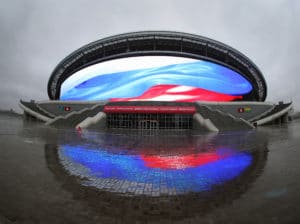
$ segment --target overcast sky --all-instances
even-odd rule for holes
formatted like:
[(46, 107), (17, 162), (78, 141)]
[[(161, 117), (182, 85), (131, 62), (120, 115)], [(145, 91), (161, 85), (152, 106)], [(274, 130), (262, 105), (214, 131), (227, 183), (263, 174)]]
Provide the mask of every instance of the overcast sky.
[(267, 82), (268, 90), (267, 101), (293, 100), (296, 109), (300, 111), (300, 95), (298, 91), (300, 80), (300, 0), (211, 0), (207, 1), (197, 0), (70, 0), (0, 0), (0, 109), (18, 109), (18, 103), (20, 99), (48, 100), (47, 89), (47, 82), (54, 67), (66, 56), (73, 51), (90, 42), (109, 36), (126, 32), (148, 30), (166, 30), (188, 32), (208, 37), (227, 44), (247, 55), (261, 70)]

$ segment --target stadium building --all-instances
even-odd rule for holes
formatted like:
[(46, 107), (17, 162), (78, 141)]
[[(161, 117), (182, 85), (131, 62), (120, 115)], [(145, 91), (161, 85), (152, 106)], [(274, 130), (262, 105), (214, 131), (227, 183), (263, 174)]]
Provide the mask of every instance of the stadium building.
[(288, 121), (288, 115), (292, 108), (292, 103), (276, 103), (265, 102), (267, 94), (267, 85), (261, 72), (251, 60), (238, 51), (222, 43), (200, 36), (176, 32), (152, 32), (137, 32), (118, 35), (96, 41), (86, 45), (72, 53), (60, 62), (51, 74), (48, 84), (48, 93), (50, 100), (37, 102), (33, 101), (27, 102), (21, 100), (20, 105), (26, 115), (44, 121), (47, 125), (80, 128), (107, 129), (188, 129), (210, 131), (218, 131), (240, 129), (250, 129), (257, 125), (271, 123), (275, 121), (284, 122)]

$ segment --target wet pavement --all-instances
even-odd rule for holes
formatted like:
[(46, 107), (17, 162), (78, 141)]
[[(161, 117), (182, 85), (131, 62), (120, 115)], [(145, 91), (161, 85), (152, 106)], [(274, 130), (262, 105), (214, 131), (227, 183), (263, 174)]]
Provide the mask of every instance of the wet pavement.
[(228, 132), (213, 134), (167, 131), (153, 132), (123, 131), (97, 132), (88, 131), (78, 132), (71, 129), (58, 129), (47, 127), (40, 123), (26, 121), (14, 116), (0, 115), (0, 223), (297, 223), (300, 216), (299, 202), (300, 196), (299, 164), (300, 121), (294, 121), (288, 125), (263, 127), (253, 131)]

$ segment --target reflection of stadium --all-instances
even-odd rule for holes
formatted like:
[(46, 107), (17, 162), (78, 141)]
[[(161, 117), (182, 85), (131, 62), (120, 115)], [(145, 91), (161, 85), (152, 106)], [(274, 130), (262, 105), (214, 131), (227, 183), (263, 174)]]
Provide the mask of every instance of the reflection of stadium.
[[(180, 135), (154, 135), (150, 136), (129, 134), (125, 132), (119, 132), (115, 134), (107, 132), (84, 132), (79, 140), (77, 132), (61, 131), (56, 144), (45, 145), (45, 151), (47, 164), (49, 168), (66, 189), (72, 192), (75, 197), (92, 200), (92, 206), (99, 208), (103, 206), (113, 206), (112, 215), (116, 212), (114, 209), (126, 210), (129, 214), (133, 213), (137, 216), (145, 212), (151, 212), (151, 206), (160, 212), (180, 216), (189, 211), (186, 215), (199, 214), (215, 207), (232, 201), (246, 192), (263, 170), (267, 157), (267, 139), (260, 133), (251, 131), (227, 133), (223, 135), (201, 135), (188, 137)], [(158, 160), (164, 161), (162, 165)]]
[(71, 126), (79, 128), (126, 128), (149, 129), (196, 129), (214, 131), (233, 129), (251, 129), (255, 125), (259, 125), (276, 120), (286, 121), (288, 112), (292, 107), (291, 103), (278, 105), (263, 102), (266, 98), (267, 87), (262, 74), (253, 62), (241, 53), (226, 45), (210, 39), (199, 36), (182, 33), (170, 32), (136, 32), (111, 37), (91, 43), (79, 49), (60, 62), (53, 72), (48, 83), (48, 94), (51, 101), (35, 102), (27, 102), (21, 101), (20, 105), (26, 113), (55, 126)]

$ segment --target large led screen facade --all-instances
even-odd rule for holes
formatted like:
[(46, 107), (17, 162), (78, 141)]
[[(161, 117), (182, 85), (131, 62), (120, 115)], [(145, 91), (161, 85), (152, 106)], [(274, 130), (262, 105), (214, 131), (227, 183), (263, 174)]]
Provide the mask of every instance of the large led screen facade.
[(153, 56), (141, 56), (127, 57), (110, 60), (94, 64), (84, 68), (76, 72), (66, 79), (61, 85), (60, 100), (97, 100), (120, 101), (174, 101), (183, 102), (206, 101), (228, 101), (243, 100), (244, 96), (250, 93), (253, 89), (251, 82), (237, 72), (225, 66), (209, 61), (196, 59), (185, 57), (151, 55)]
[(101, 39), (83, 46), (64, 58), (55, 68), (48, 81), (48, 95), (51, 100), (78, 100), (82, 101), (89, 100), (120, 101), (178, 101), (183, 102), (206, 101), (265, 101), (267, 94), (267, 87), (263, 75), (255, 64), (248, 58), (240, 52), (225, 44), (205, 37), (185, 33), (165, 31), (143, 31), (139, 32), (127, 33)]

